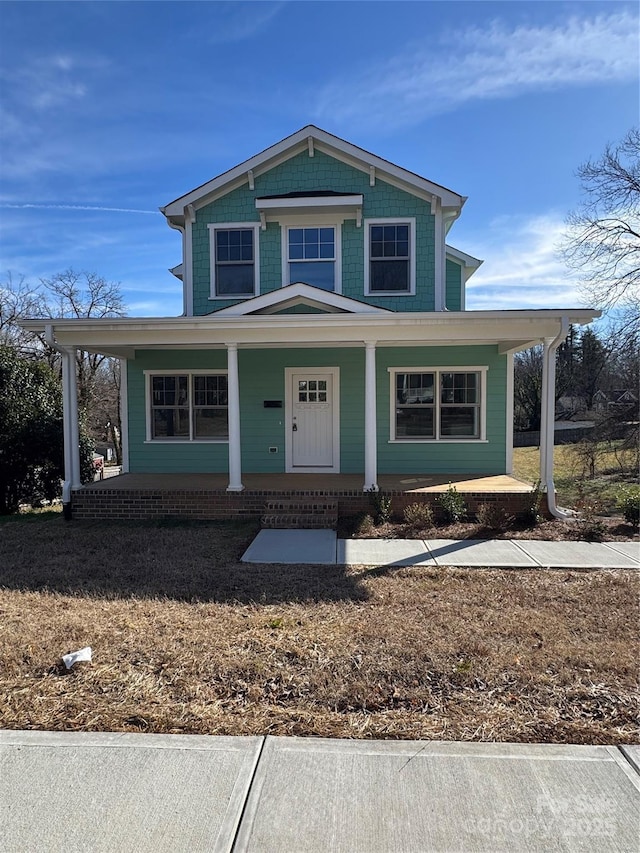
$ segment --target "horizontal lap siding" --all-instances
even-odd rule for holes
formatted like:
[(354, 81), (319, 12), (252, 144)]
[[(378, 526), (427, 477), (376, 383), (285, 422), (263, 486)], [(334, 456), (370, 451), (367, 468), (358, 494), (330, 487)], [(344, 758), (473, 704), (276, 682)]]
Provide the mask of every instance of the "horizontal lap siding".
[[(378, 473), (504, 473), (506, 469), (505, 441), (506, 437), (506, 357), (498, 354), (496, 346), (377, 348)], [(242, 470), (254, 473), (285, 472), (285, 368), (307, 368), (338, 367), (340, 372), (340, 469), (344, 474), (364, 471), (364, 348), (354, 348), (240, 350), (238, 354), (241, 394)], [(390, 443), (390, 367), (485, 366), (489, 368), (487, 375), (487, 444), (466, 442), (431, 444), (409, 443)], [(227, 364), (225, 351), (209, 351), (139, 352), (136, 359), (128, 362), (130, 468), (131, 472), (166, 473), (226, 472), (228, 468), (228, 444), (175, 444), (164, 442), (145, 444), (146, 431), (144, 370), (225, 369)], [(264, 408), (264, 400), (282, 400), (282, 408)], [(277, 447), (277, 453), (270, 453), (269, 447)]]
[[(495, 346), (463, 346), (455, 347), (378, 348), (377, 353), (378, 473), (476, 473), (497, 474), (506, 472), (506, 356), (499, 355)], [(388, 367), (412, 367), (470, 366), (477, 367), (488, 366), (487, 379), (487, 443), (461, 442), (451, 443), (420, 443), (404, 442), (390, 443), (390, 381)]]
[[(239, 355), (241, 395), (242, 469), (256, 473), (285, 471), (285, 368), (305, 368), (338, 367), (340, 371), (341, 451), (341, 471), (345, 473), (362, 471), (364, 465), (362, 436), (364, 414), (363, 385), (364, 351), (356, 348), (328, 349), (240, 350)], [(264, 400), (282, 400), (282, 409), (264, 408)], [(278, 453), (269, 453), (270, 445), (278, 448)]]
[(144, 473), (218, 473), (228, 471), (228, 445), (224, 443), (178, 443), (168, 442), (146, 443), (145, 382), (144, 370), (160, 370), (227, 369), (226, 351), (218, 350), (202, 351), (138, 351), (136, 359), (128, 361), (129, 417), (129, 467), (131, 472)]

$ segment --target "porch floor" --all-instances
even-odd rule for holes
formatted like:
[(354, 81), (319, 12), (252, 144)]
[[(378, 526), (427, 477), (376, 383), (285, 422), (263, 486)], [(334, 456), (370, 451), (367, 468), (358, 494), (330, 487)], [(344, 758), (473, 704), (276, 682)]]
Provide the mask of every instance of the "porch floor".
[[(381, 492), (404, 493), (437, 493), (446, 491), (451, 482), (460, 493), (505, 494), (524, 494), (532, 491), (533, 486), (509, 475), (455, 475), (443, 474), (423, 475), (390, 474), (379, 476), (378, 481)], [(335, 494), (363, 492), (364, 474), (277, 474), (244, 474), (242, 478), (245, 491), (276, 494), (291, 493)], [(82, 491), (183, 491), (196, 492), (227, 491), (228, 475), (221, 473), (181, 474), (162, 474), (128, 473), (83, 486)]]

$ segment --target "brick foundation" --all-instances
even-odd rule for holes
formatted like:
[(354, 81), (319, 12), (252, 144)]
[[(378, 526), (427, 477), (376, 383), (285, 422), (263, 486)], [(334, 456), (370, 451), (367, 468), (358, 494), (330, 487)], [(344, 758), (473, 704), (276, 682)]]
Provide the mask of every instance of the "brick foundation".
[[(230, 493), (219, 489), (201, 490), (102, 489), (94, 487), (74, 492), (72, 499), (72, 518), (79, 520), (138, 520), (171, 517), (204, 520), (258, 519), (263, 515), (266, 505), (275, 501), (321, 502), (329, 500), (337, 503), (340, 517), (372, 512), (371, 496), (361, 491), (350, 490), (320, 491), (301, 490), (273, 491), (246, 490), (240, 493)], [(521, 492), (462, 492), (470, 515), (475, 515), (480, 504), (489, 503), (504, 508), (506, 512), (517, 517), (527, 514), (531, 500), (530, 494)], [(380, 491), (380, 495), (391, 499), (392, 516), (401, 518), (405, 507), (413, 503), (431, 503), (436, 519), (442, 515), (437, 499), (438, 494), (397, 491)]]

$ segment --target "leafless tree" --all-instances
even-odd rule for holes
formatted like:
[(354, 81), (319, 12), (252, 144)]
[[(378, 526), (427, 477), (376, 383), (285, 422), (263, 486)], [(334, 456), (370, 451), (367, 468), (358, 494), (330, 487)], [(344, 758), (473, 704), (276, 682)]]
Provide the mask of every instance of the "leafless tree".
[(580, 207), (568, 215), (568, 228), (562, 249), (563, 256), (568, 265), (581, 273), (583, 295), (589, 304), (606, 309), (623, 303), (637, 307), (640, 287), (640, 129), (634, 128), (629, 131), (619, 144), (607, 145), (600, 159), (587, 161), (577, 170), (585, 197)]

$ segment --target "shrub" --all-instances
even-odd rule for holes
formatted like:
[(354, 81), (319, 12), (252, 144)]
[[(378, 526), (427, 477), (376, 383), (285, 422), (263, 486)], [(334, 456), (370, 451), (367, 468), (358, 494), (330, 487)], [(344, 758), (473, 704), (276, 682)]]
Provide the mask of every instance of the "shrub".
[(356, 535), (365, 535), (370, 534), (374, 527), (374, 520), (370, 514), (364, 514), (358, 518), (355, 527), (355, 531)]
[(370, 502), (373, 510), (375, 522), (378, 525), (384, 524), (390, 521), (391, 515), (391, 498), (385, 496), (378, 491), (372, 489), (369, 490), (370, 498)]
[(446, 493), (438, 495), (437, 500), (444, 513), (446, 520), (452, 523), (456, 523), (463, 520), (467, 513), (467, 507), (463, 496), (457, 492), (455, 487), (450, 482)]
[(579, 534), (579, 538), (588, 541), (601, 541), (605, 532), (605, 526), (602, 520), (599, 516), (603, 509), (601, 502), (594, 498), (581, 497), (576, 502), (575, 507), (579, 513), (576, 522)]
[(513, 522), (513, 517), (508, 514), (503, 507), (493, 503), (485, 503), (478, 506), (476, 517), (478, 522), (485, 528), (493, 530), (505, 530)]
[(540, 479), (536, 480), (534, 484), (533, 489), (529, 496), (529, 500), (525, 509), (525, 518), (530, 524), (535, 525), (543, 520), (541, 509), (543, 493)]
[(427, 503), (416, 503), (406, 506), (403, 514), (405, 522), (412, 527), (416, 529), (428, 529), (434, 527), (434, 522), (433, 511), (431, 505)]
[(621, 510), (626, 522), (636, 528), (640, 526), (640, 486), (636, 485), (629, 485), (621, 488), (617, 496), (616, 505)]

